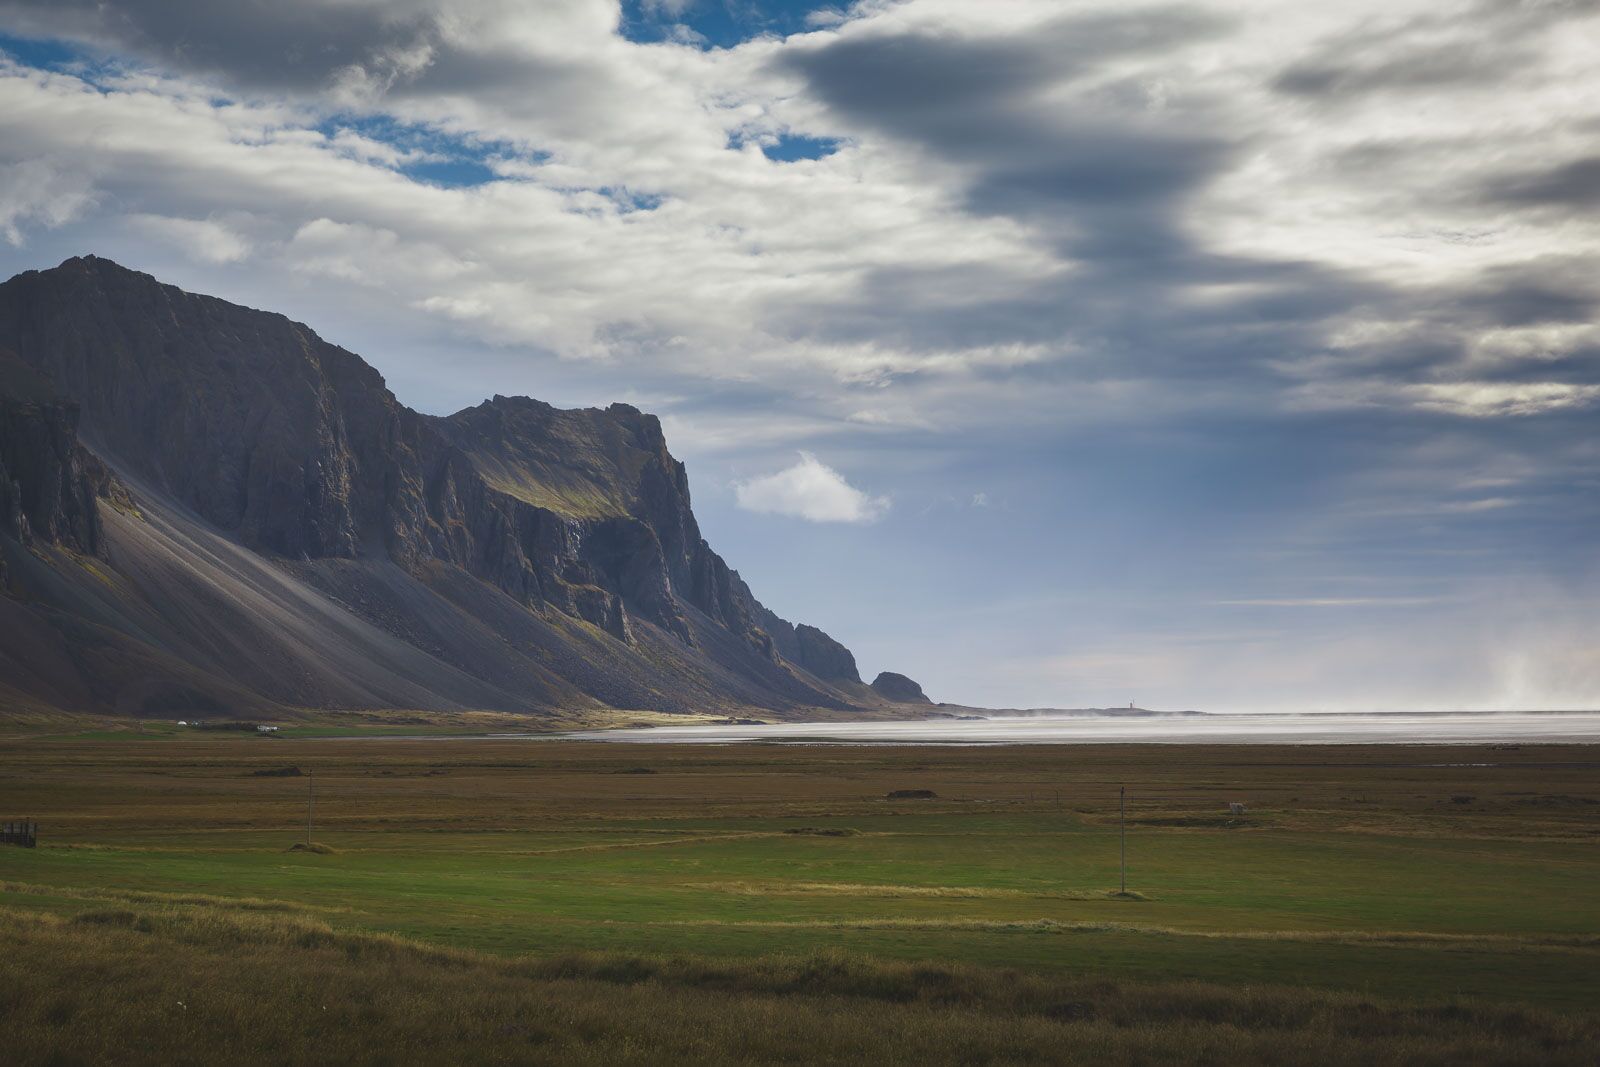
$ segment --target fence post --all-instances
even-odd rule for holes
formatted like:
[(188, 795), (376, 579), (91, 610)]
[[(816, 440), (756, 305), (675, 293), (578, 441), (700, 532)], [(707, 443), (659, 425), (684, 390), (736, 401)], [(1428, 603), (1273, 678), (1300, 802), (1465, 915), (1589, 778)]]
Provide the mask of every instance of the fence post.
[(1120, 884), (1120, 894), (1126, 896), (1126, 791), (1125, 786), (1120, 786), (1119, 792), (1120, 833), (1121, 841), (1120, 867), (1121, 871)]

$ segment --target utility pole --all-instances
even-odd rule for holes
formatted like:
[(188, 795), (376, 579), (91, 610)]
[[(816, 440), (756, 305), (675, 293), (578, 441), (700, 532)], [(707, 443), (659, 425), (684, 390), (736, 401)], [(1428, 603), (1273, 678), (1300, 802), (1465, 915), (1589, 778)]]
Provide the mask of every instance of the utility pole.
[(1126, 790), (1125, 786), (1120, 786), (1119, 792), (1120, 831), (1121, 839), (1121, 856), (1120, 867), (1121, 871), (1120, 888), (1120, 894), (1125, 896), (1127, 892), (1126, 885)]
[(308, 769), (308, 806), (306, 840), (306, 846), (309, 851), (311, 845), (314, 805), (314, 773)]

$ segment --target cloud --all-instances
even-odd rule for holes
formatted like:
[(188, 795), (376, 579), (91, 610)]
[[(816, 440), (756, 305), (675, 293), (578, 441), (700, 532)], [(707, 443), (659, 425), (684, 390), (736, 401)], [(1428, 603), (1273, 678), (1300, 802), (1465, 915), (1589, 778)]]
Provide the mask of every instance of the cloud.
[[(1592, 316), (1600, 284), (1580, 262), (1538, 267), (1529, 249), (1579, 249), (1586, 229), (1563, 204), (1586, 189), (1587, 171), (1507, 177), (1506, 195), (1557, 203), (1549, 218), (1483, 219), (1477, 160), (1515, 155), (1520, 145), (1574, 142), (1600, 102), (1529, 79), (1542, 59), (1547, 81), (1572, 84), (1576, 69), (1546, 30), (1558, 16), (1384, 5), (1316, 19), (1270, 8), (1247, 19), (1221, 3), (1060, 6), (1019, 1), (1000, 12), (941, 0), (856, 7), (810, 32), (708, 50), (622, 39), (615, 4), (565, 0), (528, 12), (490, 0), (304, 0), (278, 5), (50, 3), (0, 0), (0, 28), (65, 35), (157, 68), (89, 67), (51, 76), (13, 68), (0, 90), (15, 128), (0, 157), (54, 158), (75, 174), (105, 171), (106, 201), (135, 216), (252, 218), (251, 246), (287, 276), (320, 275), (380, 292), (470, 338), (696, 381), (754, 380), (889, 433), (964, 424), (1051, 394), (1139, 393), (1157, 409), (1216, 401), (1241, 410), (1301, 413), (1307, 380), (1329, 394), (1357, 381), (1396, 391), (1470, 375), (1457, 365), (1487, 329)], [(1337, 118), (1306, 125), (1272, 83), (1287, 67), (1334, 63), (1370, 14), (1382, 28), (1360, 62), (1443, 46), (1482, 50), (1509, 33), (1528, 54), (1476, 114), (1439, 113), (1420, 129), (1408, 111), (1354, 92)], [(407, 174), (444, 137), (488, 179), (442, 189)], [(759, 149), (784, 137), (827, 141), (839, 150), (800, 166), (774, 164)], [(13, 211), (5, 232), (13, 241), (57, 215)], [(1581, 382), (1585, 349), (1565, 348), (1555, 380)], [(1391, 78), (1391, 93), (1439, 93), (1438, 78)], [(1560, 19), (1586, 18), (1589, 5), (1560, 5)], [(1486, 232), (1494, 241), (1450, 241), (1449, 234)]]
[(1319, 101), (1346, 102), (1371, 94), (1398, 94), (1446, 90), (1457, 94), (1494, 93), (1502, 80), (1539, 62), (1541, 35), (1567, 21), (1587, 19), (1597, 11), (1592, 0), (1545, 3), (1503, 3), (1498, 0), (1481, 0), (1453, 7), (1446, 5), (1419, 13), (1399, 7), (1332, 34), (1292, 62), (1271, 82), (1274, 90)]
[(654, 17), (680, 18), (695, 4), (696, 0), (640, 0), (641, 10)]
[[(1171, 64), (1174, 55), (1224, 31), (1226, 18), (1194, 7), (1156, 7), (1133, 12), (1093, 12), (1041, 22), (1022, 34), (951, 33), (931, 29), (901, 33), (842, 32), (816, 45), (786, 50), (777, 57), (781, 68), (800, 77), (835, 116), (856, 128), (894, 137), (958, 168), (968, 201), (976, 211), (1035, 217), (1079, 205), (1105, 211), (1126, 207), (1155, 215), (1158, 229), (1172, 200), (1216, 172), (1231, 150), (1229, 136), (1213, 126), (1204, 133), (1180, 100), (1155, 108), (1147, 88), (1118, 83), (1119, 64), (1148, 58)], [(1078, 216), (1065, 227), (1073, 244), (1091, 240), (1099, 227), (1092, 217)], [(1125, 229), (1132, 219), (1117, 217), (1114, 224)]]
[(887, 497), (873, 497), (851, 486), (840, 473), (824, 464), (811, 453), (802, 451), (796, 464), (784, 470), (737, 484), (735, 488), (738, 505), (745, 510), (796, 517), (815, 522), (872, 523), (887, 513), (891, 504)]
[(1510, 205), (1519, 205), (1576, 209), (1592, 209), (1600, 204), (1600, 156), (1587, 156), (1554, 167), (1501, 177), (1487, 184), (1485, 190), (1486, 199)]
[(1529, 58), (1527, 52), (1514, 48), (1493, 49), (1487, 41), (1464, 41), (1417, 48), (1395, 55), (1380, 55), (1353, 61), (1345, 59), (1303, 61), (1287, 70), (1273, 83), (1279, 91), (1309, 97), (1349, 96), (1354, 94), (1442, 86), (1476, 88), (1496, 75), (1514, 69)]
[(1557, 382), (1509, 382), (1475, 381), (1440, 383), (1399, 384), (1372, 380), (1309, 385), (1298, 391), (1297, 402), (1304, 410), (1329, 410), (1390, 406), (1478, 419), (1538, 416), (1557, 411), (1586, 409), (1600, 402), (1600, 385)]
[(438, 162), (445, 158), (437, 154), (414, 148), (404, 148), (388, 142), (365, 136), (350, 128), (339, 128), (329, 140), (329, 145), (337, 151), (351, 158), (394, 168), (407, 164), (422, 162)]
[(24, 244), (24, 225), (33, 224), (57, 228), (81, 214), (93, 200), (93, 186), (83, 173), (64, 170), (46, 159), (33, 158), (0, 164), (0, 233), (13, 247)]
[[(426, 278), (436, 285), (443, 285), (473, 271), (473, 264), (456, 257), (446, 248), (429, 243), (403, 240), (395, 230), (359, 224), (336, 222), (326, 217), (315, 219), (298, 228), (284, 250), (293, 270), (307, 275), (346, 281), (365, 286), (400, 289), (413, 279)], [(448, 309), (442, 303), (438, 309), (448, 314), (467, 316), (476, 305), (468, 301), (457, 301)], [(426, 299), (444, 302), (451, 298), (440, 295)], [(397, 265), (397, 259), (408, 261)]]
[(1434, 597), (1313, 597), (1309, 598), (1261, 598), (1222, 600), (1215, 602), (1222, 606), (1297, 608), (1301, 607), (1320, 608), (1415, 607), (1440, 603), (1442, 598)]
[(258, 89), (325, 89), (336, 76), (353, 68), (390, 69), (394, 53), (411, 49), (436, 29), (438, 16), (425, 5), (406, 0), (391, 4), (378, 0), (345, 0), (341, 2), (295, 0), (273, 3), (216, 4), (206, 0), (121, 0), (113, 6), (93, 0), (3, 0), (0, 15), (17, 33), (73, 37), (108, 51), (124, 50), (173, 70), (224, 77), (230, 84)]
[(1419, 385), (1405, 389), (1402, 394), (1420, 408), (1479, 418), (1504, 416), (1525, 417), (1558, 410), (1591, 407), (1600, 397), (1600, 385), (1580, 385), (1556, 382), (1512, 383), (1478, 382)]
[(129, 224), (147, 236), (179, 248), (191, 257), (202, 262), (217, 264), (236, 262), (246, 257), (251, 251), (251, 244), (242, 236), (223, 224), (209, 219), (193, 219), (147, 214), (135, 214), (128, 217)]

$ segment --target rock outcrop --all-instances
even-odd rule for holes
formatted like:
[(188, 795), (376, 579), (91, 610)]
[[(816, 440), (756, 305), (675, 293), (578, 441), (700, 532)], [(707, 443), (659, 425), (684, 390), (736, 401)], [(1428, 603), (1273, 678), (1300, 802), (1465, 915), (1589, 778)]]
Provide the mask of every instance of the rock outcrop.
[[(770, 638), (775, 654), (819, 677), (859, 684), (861, 680), (852, 652), (823, 631), (807, 624), (794, 625), (754, 603), (757, 623)], [(754, 602), (743, 582), (738, 582), (744, 596)], [(737, 580), (737, 572), (732, 577)]]
[(850, 650), (818, 628), (804, 624), (800, 624), (795, 627), (798, 649), (798, 664), (818, 677), (833, 680), (860, 683), (860, 678), (854, 657)]
[[(86, 256), (0, 284), (0, 348), (14, 352), (0, 386), (0, 534), (20, 545), (31, 537), (112, 561), (118, 602), (96, 591), (95, 624), (125, 634), (141, 672), (166, 653), (213, 671), (268, 701), (320, 705), (544, 708), (589, 703), (676, 711), (710, 705), (845, 709), (870, 700), (849, 650), (815, 627), (792, 625), (765, 608), (702, 536), (692, 510), (686, 470), (669, 452), (658, 419), (627, 405), (567, 411), (531, 399), (500, 396), (445, 418), (422, 415), (399, 403), (372, 366), (289, 319), (185, 292), (105, 260)], [(333, 679), (364, 672), (328, 661), (329, 625), (375, 663), (413, 651), (426, 659), (356, 686)], [(255, 631), (243, 611), (288, 611), (259, 651), (235, 646), (228, 628)], [(124, 493), (126, 483), (140, 503), (138, 522), (120, 513), (107, 546), (95, 499)], [(57, 582), (44, 582), (64, 598), (60, 611), (87, 610)], [(109, 676), (84, 685), (111, 693), (121, 683)], [(352, 613), (370, 632), (327, 613)]]
[(871, 688), (886, 699), (898, 703), (931, 703), (919, 684), (905, 675), (886, 671), (879, 674), (871, 684)]
[(54, 393), (47, 381), (8, 352), (0, 351), (0, 533), (24, 545), (40, 542), (63, 547), (85, 555), (98, 555), (102, 548), (97, 498), (113, 491), (113, 480), (103, 464), (78, 443), (78, 408)]

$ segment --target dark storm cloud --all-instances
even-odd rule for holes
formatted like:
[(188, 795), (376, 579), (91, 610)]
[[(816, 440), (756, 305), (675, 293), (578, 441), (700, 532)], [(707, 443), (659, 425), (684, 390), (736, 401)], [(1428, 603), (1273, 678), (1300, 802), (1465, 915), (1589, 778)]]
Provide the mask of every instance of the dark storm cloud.
[(351, 3), (329, 4), (300, 0), (122, 0), (112, 4), (96, 0), (8, 0), (0, 5), (0, 23), (22, 33), (60, 35), (130, 52), (174, 70), (223, 76), (230, 83), (249, 89), (316, 90), (339, 72), (353, 66), (364, 66), (397, 49), (408, 49), (427, 42), (432, 32), (432, 16), (400, 5)]
[[(964, 40), (919, 33), (839, 39), (781, 58), (847, 130), (894, 138), (960, 175), (963, 204), (970, 213), (1011, 217), (1057, 249), (1072, 267), (1048, 276), (1019, 278), (995, 262), (928, 271), (904, 265), (874, 268), (852, 296), (826, 306), (790, 308), (786, 326), (795, 333), (834, 342), (878, 340), (925, 352), (1000, 344), (1032, 346), (1055, 353), (1039, 360), (981, 365), (976, 375), (1051, 388), (1074, 382), (1143, 381), (1168, 399), (1210, 390), (1238, 412), (1270, 409), (1286, 384), (1313, 380), (1321, 396), (1351, 395), (1404, 410), (1435, 383), (1589, 383), (1596, 375), (1588, 350), (1543, 352), (1538, 360), (1493, 353), (1473, 341), (1483, 331), (1533, 329), (1591, 321), (1600, 309), (1591, 266), (1560, 257), (1505, 265), (1446, 284), (1415, 285), (1293, 256), (1222, 254), (1206, 246), (1193, 214), (1195, 197), (1254, 148), (1248, 125), (1226, 103), (1198, 94), (1152, 100), (1144, 85), (1115, 69), (1118, 57), (1137, 54), (1146, 73), (1181, 68), (1181, 49), (1190, 41), (1227, 30), (1227, 23), (1174, 8), (1159, 13), (1056, 21), (1047, 32), (1021, 38)], [(1448, 18), (1418, 17), (1396, 32), (1359, 29), (1314, 52), (1278, 80), (1280, 91), (1334, 96), (1498, 76), (1526, 60), (1534, 34), (1593, 5), (1567, 5), (1556, 11), (1501, 4)], [(1600, 164), (1583, 163), (1521, 180), (1503, 192), (1529, 203), (1600, 196)], [(1352, 323), (1386, 323), (1357, 343), (1336, 339)], [(1439, 145), (1390, 146), (1398, 166)], [(1470, 40), (1437, 39), (1464, 26), (1500, 32)]]
[[(1233, 165), (1248, 143), (1223, 108), (1204, 96), (1154, 102), (1144, 84), (1119, 77), (1110, 65), (1134, 54), (1159, 66), (1167, 54), (1227, 29), (1226, 21), (1179, 7), (1149, 13), (1060, 20), (1041, 33), (1001, 40), (962, 40), (920, 33), (837, 40), (781, 59), (846, 125), (908, 143), (964, 176), (963, 203), (972, 213), (1013, 218), (1060, 250), (1074, 265), (1056, 277), (1019, 279), (997, 263), (928, 271), (899, 265), (869, 272), (854, 298), (824, 308), (792, 310), (792, 329), (831, 340), (878, 338), (919, 350), (989, 344), (1068, 345), (1072, 358), (987, 372), (1032, 379), (1078, 375), (1239, 381), (1238, 398), (1249, 404), (1272, 384), (1260, 363), (1322, 348), (1322, 324), (1363, 304), (1385, 302), (1386, 291), (1356, 275), (1309, 262), (1218, 254), (1200, 245), (1184, 218), (1190, 199)], [(1225, 287), (1197, 301), (1185, 297), (1201, 287)]]
[(848, 126), (905, 142), (965, 174), (965, 204), (973, 213), (1003, 215), (1024, 221), (1103, 274), (1162, 273), (1191, 252), (1175, 218), (1182, 201), (1226, 167), (1240, 146), (1221, 123), (1209, 122), (1204, 100), (1155, 105), (1145, 85), (1111, 80), (1087, 86), (1078, 84), (1122, 58), (1153, 58), (1226, 30), (1227, 22), (1215, 16), (1182, 7), (1150, 12), (1062, 19), (1027, 37), (964, 39), (921, 33), (838, 38), (820, 47), (787, 52), (777, 60)]
[[(1149, 221), (1162, 224), (1171, 204), (1216, 175), (1232, 155), (1234, 145), (1218, 136), (1194, 135), (1153, 126), (1142, 129), (1118, 123), (1110, 117), (1054, 115), (1042, 110), (1034, 113), (991, 113), (966, 130), (942, 121), (938, 146), (947, 156), (973, 166), (980, 174), (970, 189), (970, 205), (979, 212), (1015, 215), (1049, 213), (1080, 205), (1086, 212), (1131, 207), (1158, 215)], [(1139, 219), (1121, 219), (1123, 237), (1107, 253), (1149, 236), (1130, 232), (1125, 226)], [(1094, 219), (1078, 221), (1077, 226), (1091, 230)]]
[(1513, 327), (1558, 324), (1586, 323), (1594, 321), (1600, 297), (1593, 285), (1576, 279), (1560, 279), (1518, 278), (1503, 285), (1494, 285), (1491, 277), (1481, 288), (1477, 302), (1472, 305), (1492, 326)]
[[(930, 269), (903, 267), (879, 268), (866, 275), (856, 298), (821, 308), (795, 310), (795, 325), (810, 324), (820, 335), (841, 341), (886, 335), (911, 348), (933, 348), (994, 343), (1046, 344), (1068, 335), (1092, 336), (1101, 356), (1141, 349), (1147, 370), (1164, 364), (1172, 371), (1214, 372), (1216, 362), (1247, 358), (1259, 344), (1252, 338), (1271, 337), (1258, 354), (1283, 354), (1288, 330), (1312, 325), (1363, 303), (1382, 304), (1388, 292), (1360, 278), (1311, 264), (1240, 259), (1197, 254), (1185, 259), (1169, 259), (1159, 274), (1124, 277), (1118, 271), (1082, 270), (1061, 277), (1026, 280), (991, 265)], [(1173, 298), (1184, 285), (1232, 281), (1250, 283), (1238, 294), (1195, 303)]]
[(1508, 328), (1592, 323), (1600, 313), (1600, 258), (1582, 255), (1547, 255), (1539, 258), (1485, 267), (1477, 275), (1454, 285), (1406, 293), (1404, 306), (1429, 323), (1437, 336), (1452, 336)]
[(1513, 174), (1492, 180), (1484, 186), (1482, 196), (1485, 201), (1510, 206), (1574, 208), (1590, 209), (1600, 205), (1600, 154), (1568, 162), (1553, 168)]
[(977, 211), (1019, 215), (1075, 203), (1104, 210), (1133, 205), (1161, 213), (1166, 202), (1201, 184), (1224, 164), (1234, 146), (1216, 133), (1199, 135), (1156, 117), (1140, 87), (1114, 84), (1062, 101), (1042, 96), (1123, 58), (1159, 54), (1223, 31), (1228, 23), (1215, 16), (1182, 7), (1131, 15), (1102, 15), (1059, 20), (1025, 38), (965, 39), (922, 33), (839, 38), (820, 48), (788, 51), (777, 60), (783, 69), (803, 77), (815, 96), (850, 125), (912, 143), (937, 157), (973, 170), (968, 202)]
[(921, 32), (835, 38), (820, 48), (784, 52), (777, 62), (807, 77), (836, 109), (890, 125), (915, 121), (943, 108), (989, 108), (1001, 100), (1027, 94), (1045, 84), (1084, 75), (1116, 59), (1164, 52), (1197, 39), (1213, 36), (1225, 30), (1230, 22), (1213, 13), (1174, 6), (1131, 14), (1099, 14), (1058, 19), (1023, 36), (979, 39)]
[[(1013, 40), (980, 41), (919, 35), (837, 40), (819, 49), (779, 54), (779, 66), (804, 75), (820, 96), (839, 112), (878, 127), (918, 129), (939, 114), (968, 114), (1026, 94), (1062, 71), (1049, 61), (1048, 50)], [(1062, 56), (1061, 64), (1071, 64), (1072, 56)]]

